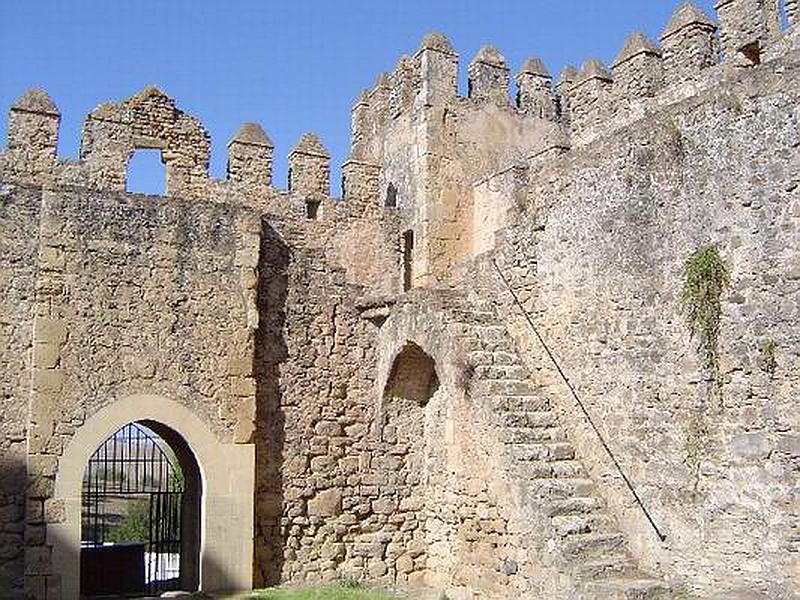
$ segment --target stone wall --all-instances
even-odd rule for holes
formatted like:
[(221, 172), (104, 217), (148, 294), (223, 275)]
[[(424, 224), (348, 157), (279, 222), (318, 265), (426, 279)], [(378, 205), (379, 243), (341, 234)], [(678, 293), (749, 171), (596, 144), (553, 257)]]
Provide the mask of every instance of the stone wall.
[(38, 231), (41, 190), (22, 189), (4, 184), (0, 189), (0, 220), (3, 224), (0, 242), (0, 412), (3, 416), (0, 426), (0, 598), (16, 598), (22, 595), (24, 569), (25, 489), (27, 478), (26, 444), (28, 424), (28, 400), (30, 393), (31, 330), (34, 314), (36, 291), (36, 269), (38, 249)]
[[(611, 71), (596, 60), (566, 71), (555, 91), (542, 61), (528, 59), (519, 75), (517, 105), (509, 97), (510, 71), (500, 52), (484, 47), (470, 65), (468, 97), (457, 95), (458, 56), (441, 33), (426, 37), (418, 51), (360, 96), (353, 110), (353, 149), (343, 170), (343, 203), (330, 196), (330, 157), (317, 136), (305, 134), (290, 152), (290, 190), (272, 187), (272, 143), (258, 124), (245, 124), (229, 144), (228, 179), (218, 182), (208, 175), (210, 141), (201, 123), (156, 88), (96, 108), (87, 118), (78, 162), (56, 157), (59, 111), (43, 91), (28, 92), (11, 108), (8, 149), (0, 155), (0, 340), (3, 423), (0, 427), (0, 584), (18, 598), (24, 578), (30, 597), (59, 597), (59, 575), (51, 568), (49, 526), (64, 519), (63, 503), (52, 494), (61, 454), (89, 415), (122, 399), (144, 394), (182, 403), (225, 443), (256, 444), (255, 584), (316, 582), (346, 576), (391, 586), (433, 585), (459, 599), (533, 594), (565, 598), (579, 590), (561, 545), (581, 559), (611, 548), (620, 569), (641, 567), (696, 595), (754, 593), (782, 599), (796, 593), (798, 464), (798, 296), (800, 131), (797, 31), (779, 40), (770, 3), (730, 0), (720, 3), (726, 54), (744, 54), (720, 64), (715, 23), (687, 3), (678, 8), (657, 47), (640, 33), (629, 37)], [(716, 243), (730, 270), (732, 284), (723, 297), (719, 390), (708, 377), (677, 302), (685, 260), (694, 249)], [(167, 175), (166, 198), (125, 194), (127, 161), (137, 148), (159, 148)], [(538, 339), (492, 269), (496, 258), (599, 430), (592, 429)], [(609, 514), (566, 515), (566, 532), (552, 530), (546, 502), (579, 499), (594, 508), (596, 483)], [(416, 290), (402, 297), (404, 234), (414, 232), (410, 282), (416, 287), (452, 285), (454, 289)], [(659, 538), (608, 456), (598, 432), (629, 477), (665, 540)], [(508, 447), (516, 444), (535, 457), (513, 461)], [(529, 368), (521, 365), (505, 329), (512, 331)], [(512, 406), (501, 416), (490, 404)], [(476, 352), (489, 363), (470, 363)]]
[(371, 416), (370, 403), (372, 388), (375, 326), (361, 318), (355, 307), (355, 289), (346, 284), (343, 271), (330, 266), (321, 251), (303, 247), (302, 232), (294, 233), (279, 222), (266, 224), (262, 236), (259, 301), (262, 322), (256, 342), (257, 406), (256, 583), (316, 581), (335, 578), (340, 569), (360, 570), (362, 559), (352, 556), (352, 545), (345, 545), (360, 530), (359, 522), (372, 511), (369, 498), (364, 492), (371, 454), (365, 438)]
[[(255, 301), (260, 218), (246, 211), (218, 206), (203, 211), (196, 204), (177, 201), (166, 204), (151, 197), (100, 194), (65, 190), (35, 190), (10, 186), (5, 189), (4, 209), (9, 212), (2, 238), (9, 259), (7, 300), (14, 302), (3, 311), (10, 354), (3, 359), (7, 419), (3, 440), (4, 455), (11, 463), (26, 445), (28, 476), (26, 546), (26, 587), (35, 598), (58, 594), (59, 578), (49, 563), (53, 540), (46, 537), (46, 525), (64, 517), (52, 492), (60, 456), (76, 430), (90, 414), (122, 397), (145, 393), (167, 397), (190, 407), (223, 442), (249, 442), (253, 431), (255, 390), (252, 374), (253, 333), (258, 323)], [(19, 536), (19, 497), (3, 495), (11, 523), (4, 530), (4, 553), (16, 560), (14, 536)], [(10, 479), (18, 493), (25, 487), (23, 478)]]
[[(715, 89), (661, 111), (646, 121), (613, 132), (530, 171), (529, 210), (504, 232), (496, 255), (540, 332), (667, 539), (662, 544), (627, 489), (533, 333), (506, 293), (507, 316), (545, 394), (557, 399), (581, 454), (590, 458), (593, 476), (606, 482), (601, 488), (646, 564), (701, 595), (747, 591), (783, 599), (797, 593), (797, 471), (800, 427), (796, 409), (798, 382), (798, 261), (800, 122), (797, 54), (790, 53), (779, 62), (751, 71), (721, 73)], [(715, 243), (731, 272), (731, 287), (724, 293), (720, 343), (721, 386), (717, 397), (705, 371), (679, 303), (685, 261), (694, 250)], [(484, 272), (492, 294), (504, 292), (487, 257)]]

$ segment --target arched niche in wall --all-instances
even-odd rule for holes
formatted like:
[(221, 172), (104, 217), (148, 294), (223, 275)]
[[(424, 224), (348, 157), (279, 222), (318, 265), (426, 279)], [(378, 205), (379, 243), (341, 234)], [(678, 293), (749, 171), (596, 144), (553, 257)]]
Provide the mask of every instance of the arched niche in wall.
[(434, 360), (419, 346), (413, 342), (407, 342), (395, 358), (384, 391), (384, 398), (388, 399), (395, 398), (410, 401), (420, 407), (425, 406), (439, 387), (439, 381)]

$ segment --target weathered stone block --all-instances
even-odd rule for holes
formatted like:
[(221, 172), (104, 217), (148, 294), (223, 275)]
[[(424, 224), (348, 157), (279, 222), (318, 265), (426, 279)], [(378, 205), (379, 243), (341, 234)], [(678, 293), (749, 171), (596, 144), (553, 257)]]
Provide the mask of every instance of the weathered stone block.
[(308, 514), (314, 516), (336, 516), (341, 514), (342, 506), (342, 492), (337, 489), (319, 491), (313, 498), (308, 501)]

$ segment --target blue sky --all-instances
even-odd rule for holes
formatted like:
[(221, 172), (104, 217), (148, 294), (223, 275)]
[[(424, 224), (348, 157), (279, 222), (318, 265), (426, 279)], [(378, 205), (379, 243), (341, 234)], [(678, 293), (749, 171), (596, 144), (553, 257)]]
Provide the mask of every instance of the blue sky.
[[(100, 102), (125, 98), (153, 83), (177, 100), (179, 108), (200, 118), (212, 136), (211, 176), (224, 177), (227, 143), (243, 121), (259, 121), (275, 143), (275, 184), (285, 185), (287, 152), (304, 131), (317, 131), (333, 155), (334, 195), (338, 195), (339, 167), (349, 148), (349, 108), (361, 89), (371, 87), (380, 71), (391, 70), (401, 53), (413, 53), (425, 33), (437, 30), (446, 33), (461, 56), (461, 90), (465, 90), (465, 67), (482, 43), (494, 45), (506, 56), (515, 73), (527, 56), (540, 56), (556, 76), (565, 64), (579, 64), (588, 57), (598, 57), (610, 64), (629, 33), (638, 29), (656, 40), (680, 0), (604, 0), (472, 2), (468, 0), (334, 0), (306, 2), (297, 0), (0, 0), (0, 105), (4, 111), (29, 87), (42, 87), (50, 93), (62, 113), (59, 149), (61, 156), (77, 157), (81, 124), (86, 114)], [(138, 161), (131, 178), (133, 190), (157, 192), (164, 188), (161, 168)], [(713, 0), (698, 0), (697, 5), (713, 16)], [(2, 118), (0, 135), (5, 141), (6, 125)]]

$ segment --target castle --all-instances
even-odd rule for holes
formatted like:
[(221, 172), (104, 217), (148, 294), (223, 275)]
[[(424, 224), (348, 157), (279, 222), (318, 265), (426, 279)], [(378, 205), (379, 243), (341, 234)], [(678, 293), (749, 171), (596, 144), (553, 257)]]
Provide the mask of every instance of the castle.
[[(289, 152), (288, 190), (271, 185), (273, 145), (261, 126), (247, 122), (228, 144), (227, 178), (215, 181), (208, 175), (210, 140), (202, 124), (155, 87), (94, 109), (86, 118), (78, 161), (56, 156), (60, 111), (44, 91), (28, 91), (10, 109), (7, 146), (0, 159), (0, 598), (73, 599), (81, 593), (81, 499), (86, 463), (104, 440), (128, 423), (144, 423), (170, 444), (187, 476), (180, 587), (210, 591), (352, 578), (380, 586), (425, 590), (454, 599), (529, 599), (796, 598), (800, 590), (800, 13), (797, 0), (719, 0), (716, 21), (687, 2), (678, 7), (657, 43), (633, 33), (610, 68), (593, 59), (554, 78), (534, 57), (515, 74), (516, 101), (510, 101), (511, 69), (499, 51), (485, 46), (469, 64), (469, 95), (457, 95), (458, 55), (443, 34), (433, 34), (358, 98), (352, 110), (352, 149), (342, 168), (342, 199), (330, 195), (330, 156), (317, 136), (305, 134)], [(693, 336), (681, 300), (691, 256), (702, 248), (715, 248), (728, 276), (718, 298), (719, 320)], [(163, 198), (126, 193), (127, 161), (139, 148), (159, 148), (167, 176)]]

